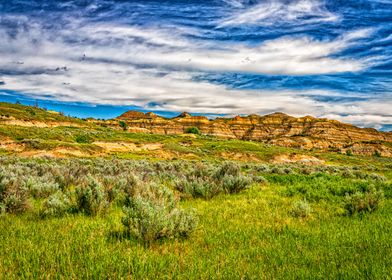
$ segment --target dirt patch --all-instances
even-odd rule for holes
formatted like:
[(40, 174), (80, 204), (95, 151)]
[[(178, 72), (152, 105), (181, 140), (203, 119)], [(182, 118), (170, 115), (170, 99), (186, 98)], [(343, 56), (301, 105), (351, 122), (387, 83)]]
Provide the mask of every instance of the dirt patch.
[(31, 121), (27, 121), (11, 118), (7, 119), (2, 119), (0, 123), (0, 124), (5, 125), (15, 126), (30, 127), (46, 128), (57, 127), (65, 126), (74, 127), (85, 127), (84, 125), (78, 124), (71, 122), (49, 122)]
[(161, 150), (163, 146), (161, 143), (152, 143), (136, 145), (135, 143), (129, 142), (109, 142), (99, 141), (92, 143), (95, 145), (102, 148), (107, 152), (129, 152), (150, 151), (154, 151)]
[(57, 157), (87, 157), (92, 156), (88, 153), (84, 152), (77, 149), (65, 148), (56, 148), (52, 153)]
[(26, 157), (30, 157), (35, 158), (44, 157), (55, 158), (56, 156), (52, 151), (40, 150), (32, 150), (28, 151), (24, 151), (19, 154), (19, 156)]
[(140, 146), (139, 148), (142, 150), (144, 150), (153, 151), (162, 149), (163, 145), (160, 143), (148, 143), (150, 144), (145, 144)]
[(317, 158), (313, 156), (298, 154), (283, 154), (281, 155), (275, 156), (273, 160), (271, 161), (274, 163), (297, 163), (313, 165), (318, 165), (325, 164), (325, 161)]
[(145, 128), (135, 127), (128, 127), (127, 131), (129, 132), (136, 133), (143, 133), (150, 134), (151, 132), (151, 131)]
[(51, 151), (43, 150), (34, 150), (24, 151), (19, 154), (20, 156), (25, 157), (41, 158), (43, 157), (54, 158), (58, 158), (79, 157), (90, 157), (91, 155), (77, 149), (69, 148), (64, 148), (60, 147), (55, 149)]
[(177, 155), (169, 151), (161, 150), (154, 152), (153, 155), (154, 157), (164, 159), (171, 160), (177, 157)]
[(24, 150), (25, 146), (22, 144), (16, 143), (15, 141), (7, 139), (1, 139), (0, 142), (0, 148), (8, 151), (12, 151), (19, 152)]
[(221, 158), (222, 157), (229, 160), (234, 160), (248, 162), (260, 162), (261, 160), (255, 155), (244, 153), (227, 152), (224, 152), (220, 153)]
[(133, 143), (119, 142), (103, 142), (99, 141), (101, 142), (94, 142), (93, 144), (103, 149), (108, 152), (123, 152), (136, 151), (137, 149), (137, 145)]

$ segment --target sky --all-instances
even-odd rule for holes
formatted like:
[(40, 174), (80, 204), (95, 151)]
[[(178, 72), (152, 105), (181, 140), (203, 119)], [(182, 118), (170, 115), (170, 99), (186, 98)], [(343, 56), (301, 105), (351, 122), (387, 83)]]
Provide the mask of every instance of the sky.
[(309, 115), (334, 119), (364, 127), (392, 130), (392, 0), (207, 0), (140, 1), (86, 0), (60, 1), (42, 0), (0, 0), (0, 101), (30, 104), (36, 102), (46, 108), (60, 110), (67, 114), (80, 117), (112, 118), (129, 109), (157, 112), (165, 116), (173, 116), (183, 111), (214, 117), (282, 112), (295, 116)]

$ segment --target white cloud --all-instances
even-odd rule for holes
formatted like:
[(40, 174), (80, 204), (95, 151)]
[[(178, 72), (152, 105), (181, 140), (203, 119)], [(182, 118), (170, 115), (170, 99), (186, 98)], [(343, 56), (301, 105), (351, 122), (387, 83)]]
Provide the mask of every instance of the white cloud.
[(235, 6), (240, 9), (236, 9), (233, 14), (218, 22), (219, 27), (243, 25), (244, 24), (270, 25), (275, 24), (281, 25), (282, 24), (306, 24), (324, 22), (335, 22), (339, 20), (339, 16), (328, 11), (323, 1), (317, 0), (295, 0), (291, 1), (275, 0), (269, 0), (260, 2), (259, 4), (247, 6), (241, 5), (241, 2), (235, 1), (230, 2), (239, 4)]
[[(74, 60), (85, 54), (92, 59), (112, 61), (123, 63), (154, 66), (180, 70), (195, 71), (218, 71), (247, 72), (265, 74), (275, 74), (294, 75), (335, 73), (361, 70), (367, 66), (366, 61), (330, 57), (354, 44), (356, 40), (366, 37), (370, 30), (358, 30), (344, 35), (332, 41), (320, 41), (307, 37), (285, 37), (264, 42), (257, 46), (252, 47), (241, 44), (218, 44), (212, 41), (196, 41), (188, 39), (187, 35), (194, 35), (197, 31), (189, 29), (158, 29), (109, 25), (89, 25), (87, 26), (75, 26), (65, 31), (54, 34), (46, 34), (38, 27), (31, 28), (26, 32), (20, 32), (16, 38), (10, 38), (4, 31), (0, 30), (0, 50), (8, 59), (0, 60), (0, 66), (7, 68), (16, 66), (9, 62), (16, 60), (26, 59), (25, 65), (16, 68), (52, 67), (59, 60)], [(71, 37), (74, 43), (66, 42)], [(45, 61), (39, 61), (42, 57)]]

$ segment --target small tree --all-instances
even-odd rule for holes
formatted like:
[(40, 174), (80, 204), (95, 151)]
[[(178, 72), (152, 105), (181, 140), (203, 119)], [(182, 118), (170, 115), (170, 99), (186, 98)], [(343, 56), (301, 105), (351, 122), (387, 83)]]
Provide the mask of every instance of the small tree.
[(122, 131), (127, 131), (128, 127), (127, 123), (124, 121), (119, 121), (119, 123), (120, 127), (124, 130)]
[(92, 141), (91, 137), (87, 134), (83, 134), (79, 135), (75, 137), (75, 141), (78, 143), (85, 144), (90, 144)]
[(185, 132), (186, 133), (190, 134), (201, 135), (201, 133), (199, 129), (200, 128), (194, 127), (190, 127), (186, 129)]

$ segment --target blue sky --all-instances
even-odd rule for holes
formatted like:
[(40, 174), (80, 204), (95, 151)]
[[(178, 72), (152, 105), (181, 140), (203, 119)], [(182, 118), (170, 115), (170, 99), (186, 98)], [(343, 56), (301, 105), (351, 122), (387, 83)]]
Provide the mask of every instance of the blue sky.
[(392, 0), (352, 1), (288, 0), (264, 0), (154, 1), (150, 0), (138, 1), (80, 1), (0, 0), (0, 101), (30, 103), (36, 100), (45, 107), (63, 111), (67, 114), (84, 117), (112, 118), (129, 109), (153, 111), (170, 116), (182, 111), (211, 115), (264, 114), (280, 111), (296, 116), (310, 115), (340, 120), (357, 125), (389, 130), (392, 125)]

